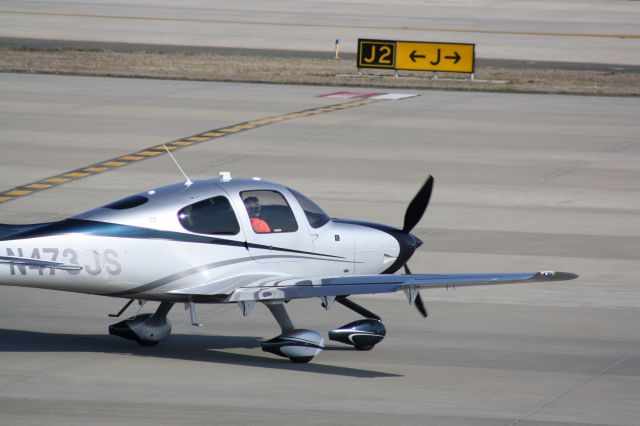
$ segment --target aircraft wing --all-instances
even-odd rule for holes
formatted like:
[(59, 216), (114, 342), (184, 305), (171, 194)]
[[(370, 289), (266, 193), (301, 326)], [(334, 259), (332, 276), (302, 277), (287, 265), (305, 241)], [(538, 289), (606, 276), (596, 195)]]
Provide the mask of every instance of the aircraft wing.
[[(303, 298), (342, 296), (361, 294), (370, 294), (396, 292), (402, 290), (438, 288), (450, 288), (464, 286), (490, 285), (514, 283), (560, 281), (575, 279), (577, 275), (571, 273), (546, 271), (544, 272), (516, 273), (443, 274), (368, 275), (329, 277), (318, 277), (278, 278), (262, 280), (256, 282), (244, 284), (227, 295), (225, 302), (284, 300)], [(207, 285), (198, 287), (170, 292), (197, 296), (215, 296), (207, 291)]]
[(68, 264), (37, 259), (29, 258), (25, 258), (9, 256), (0, 256), (0, 264), (6, 264), (18, 266), (23, 266), (45, 268), (65, 270), (79, 270), (83, 269), (81, 266), (73, 264)]

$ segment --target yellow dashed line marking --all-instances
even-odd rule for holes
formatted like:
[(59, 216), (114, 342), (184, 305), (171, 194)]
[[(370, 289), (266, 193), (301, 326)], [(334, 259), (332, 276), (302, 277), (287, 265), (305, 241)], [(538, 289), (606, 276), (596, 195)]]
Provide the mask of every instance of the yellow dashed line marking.
[(64, 183), (69, 181), (71, 179), (66, 179), (58, 177), (55, 177), (44, 180), (44, 182), (55, 183)]
[(34, 191), (26, 190), (13, 190), (5, 193), (6, 195), (17, 196), (22, 196), (27, 195), (32, 193)]
[(348, 103), (320, 107), (313, 109), (274, 116), (246, 122), (223, 128), (213, 130), (166, 143), (166, 150), (164, 145), (159, 145), (140, 151), (92, 165), (45, 179), (14, 188), (0, 195), (0, 202), (5, 202), (53, 187), (110, 170), (149, 158), (165, 154), (167, 150), (171, 151), (190, 146), (201, 142), (210, 141), (216, 138), (270, 124), (292, 119), (306, 117), (368, 104), (379, 100), (366, 99)]

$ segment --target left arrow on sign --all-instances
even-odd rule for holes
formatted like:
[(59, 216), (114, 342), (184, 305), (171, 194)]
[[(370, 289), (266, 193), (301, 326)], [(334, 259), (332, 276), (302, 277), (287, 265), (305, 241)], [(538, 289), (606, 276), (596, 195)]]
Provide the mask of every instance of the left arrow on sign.
[(418, 52), (415, 50), (413, 50), (409, 56), (411, 60), (415, 63), (416, 62), (416, 58), (426, 58), (426, 55), (419, 55), (415, 54)]

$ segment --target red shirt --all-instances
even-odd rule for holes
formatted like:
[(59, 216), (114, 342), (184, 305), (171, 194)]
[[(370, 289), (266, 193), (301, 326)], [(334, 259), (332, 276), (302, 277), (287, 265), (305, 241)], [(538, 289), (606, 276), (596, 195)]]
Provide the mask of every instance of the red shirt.
[(270, 227), (267, 223), (267, 222), (261, 219), (256, 217), (255, 217), (250, 218), (250, 219), (253, 230), (257, 233), (268, 233), (272, 232)]

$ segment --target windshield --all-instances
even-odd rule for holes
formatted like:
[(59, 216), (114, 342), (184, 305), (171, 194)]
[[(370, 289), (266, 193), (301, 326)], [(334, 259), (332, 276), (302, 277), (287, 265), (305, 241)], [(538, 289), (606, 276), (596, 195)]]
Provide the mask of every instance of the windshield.
[(330, 218), (317, 204), (307, 197), (299, 192), (290, 188), (287, 189), (292, 193), (299, 203), (305, 214), (309, 223), (312, 228), (319, 228), (323, 226), (330, 221)]

